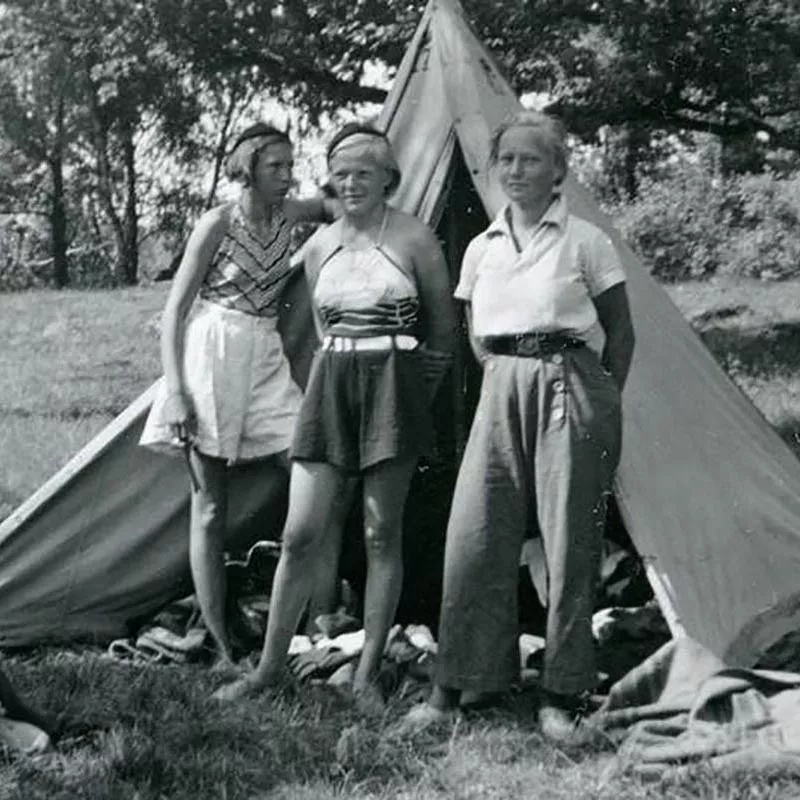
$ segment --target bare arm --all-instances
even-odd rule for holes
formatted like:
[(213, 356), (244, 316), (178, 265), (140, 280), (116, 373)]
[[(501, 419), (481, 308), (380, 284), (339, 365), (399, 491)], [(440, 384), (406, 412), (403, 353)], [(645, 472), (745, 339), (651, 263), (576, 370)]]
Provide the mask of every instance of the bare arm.
[(467, 303), (465, 307), (465, 319), (466, 317), (469, 340), (472, 352), (479, 364), (483, 366), (490, 353), (483, 347), (479, 338), (475, 336), (473, 328), (472, 313), (471, 303)]
[(418, 288), (426, 329), (426, 343), (429, 349), (452, 354), (456, 343), (456, 317), (451, 292), (447, 266), (440, 244), (431, 230), (424, 228), (419, 232), (414, 253), (414, 264), (418, 281)]
[(341, 216), (341, 205), (334, 195), (322, 191), (317, 195), (310, 198), (287, 198), (284, 202), (284, 212), (289, 220), (294, 223), (329, 223)]
[(186, 394), (183, 372), (183, 344), (185, 320), (224, 233), (226, 222), (222, 209), (213, 209), (200, 219), (189, 238), (180, 266), (174, 278), (162, 319), (161, 350), (163, 369), (169, 394)]
[(618, 283), (600, 294), (593, 299), (601, 325), (606, 335), (606, 340), (602, 356), (602, 364), (613, 376), (622, 391), (629, 372), (634, 348), (635, 338), (628, 299), (624, 283)]

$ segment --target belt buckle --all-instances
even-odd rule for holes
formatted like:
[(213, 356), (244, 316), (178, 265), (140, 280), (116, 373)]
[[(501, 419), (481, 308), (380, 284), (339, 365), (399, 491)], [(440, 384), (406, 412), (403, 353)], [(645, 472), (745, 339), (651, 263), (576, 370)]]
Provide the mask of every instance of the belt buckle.
[(517, 336), (516, 345), (517, 353), (522, 356), (528, 357), (536, 355), (540, 351), (539, 338), (536, 334), (521, 334)]

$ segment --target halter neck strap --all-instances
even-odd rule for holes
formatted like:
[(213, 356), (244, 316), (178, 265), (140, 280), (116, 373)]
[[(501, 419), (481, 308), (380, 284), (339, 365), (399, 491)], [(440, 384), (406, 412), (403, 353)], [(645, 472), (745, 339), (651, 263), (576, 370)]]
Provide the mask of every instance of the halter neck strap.
[[(388, 223), (390, 208), (388, 204), (384, 204), (384, 210), (380, 226), (378, 232), (377, 238), (372, 241), (370, 247), (381, 247)], [(348, 247), (344, 241), (345, 226), (344, 225), (344, 219), (342, 219), (342, 224), (339, 237), (339, 248), (352, 249), (369, 249), (367, 248), (356, 248)]]

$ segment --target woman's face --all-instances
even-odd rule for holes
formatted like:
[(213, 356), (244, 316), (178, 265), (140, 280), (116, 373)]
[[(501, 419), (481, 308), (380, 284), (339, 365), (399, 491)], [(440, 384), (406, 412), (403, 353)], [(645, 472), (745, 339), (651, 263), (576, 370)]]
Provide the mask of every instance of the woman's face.
[(291, 187), (294, 161), (292, 149), (289, 144), (280, 142), (269, 145), (259, 152), (254, 170), (252, 187), (263, 199), (268, 205), (277, 204), (283, 200)]
[(502, 136), (499, 143), (496, 165), (501, 188), (510, 201), (522, 206), (536, 205), (552, 196), (555, 185), (563, 177), (554, 160), (552, 150), (543, 143), (540, 135), (527, 126), (516, 126), (508, 129)]
[(343, 206), (344, 213), (356, 216), (366, 215), (384, 203), (386, 191), (391, 179), (390, 172), (377, 164), (373, 158), (358, 153), (354, 147), (352, 152), (335, 153), (331, 160), (330, 167), (331, 184)]

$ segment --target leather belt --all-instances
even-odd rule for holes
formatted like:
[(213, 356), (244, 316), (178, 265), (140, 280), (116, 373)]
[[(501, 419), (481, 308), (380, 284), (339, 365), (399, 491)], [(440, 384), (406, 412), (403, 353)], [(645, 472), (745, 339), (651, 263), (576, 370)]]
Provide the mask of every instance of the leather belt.
[(581, 348), (585, 346), (584, 341), (568, 334), (558, 332), (542, 333), (531, 332), (527, 333), (485, 337), (481, 339), (481, 344), (491, 353), (498, 355), (505, 355), (521, 357), (544, 357), (564, 350)]
[(326, 335), (323, 339), (321, 347), (325, 350), (340, 352), (382, 351), (395, 349), (408, 351), (416, 349), (419, 345), (419, 341), (416, 337), (406, 334), (398, 334), (390, 335), (383, 335), (364, 337), (350, 337), (334, 335)]

